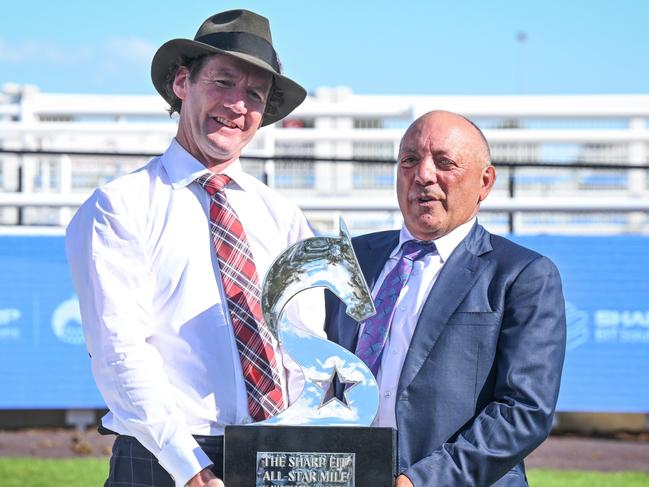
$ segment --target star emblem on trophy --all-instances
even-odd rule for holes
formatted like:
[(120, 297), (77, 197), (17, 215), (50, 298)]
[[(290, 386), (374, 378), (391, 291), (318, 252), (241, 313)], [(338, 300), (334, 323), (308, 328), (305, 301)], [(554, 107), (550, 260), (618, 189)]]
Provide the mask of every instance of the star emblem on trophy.
[(315, 287), (327, 288), (346, 305), (346, 313), (360, 323), (376, 313), (372, 297), (355, 255), (348, 230), (341, 218), (339, 235), (335, 237), (319, 236), (306, 239), (291, 246), (278, 256), (267, 272), (262, 288), (262, 311), (269, 330), (293, 361), (301, 367), (304, 375), (304, 388), (299, 398), (275, 417), (248, 426), (227, 426), (225, 434), (225, 485), (254, 485), (258, 487), (283, 486), (315, 486), (350, 487), (357, 485), (392, 486), (396, 460), (396, 430), (370, 427), (378, 409), (379, 397), (376, 379), (365, 363), (350, 351), (322, 337), (314, 335), (292, 323), (283, 311), (287, 303), (300, 292)]

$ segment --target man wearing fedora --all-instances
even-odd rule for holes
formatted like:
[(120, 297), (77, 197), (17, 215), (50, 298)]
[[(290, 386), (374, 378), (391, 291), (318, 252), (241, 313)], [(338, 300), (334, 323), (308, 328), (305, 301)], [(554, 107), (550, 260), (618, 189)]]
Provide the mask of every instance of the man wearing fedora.
[[(301, 376), (268, 332), (261, 315), (259, 284), (276, 255), (289, 245), (312, 235), (306, 219), (297, 207), (243, 171), (238, 157), (260, 127), (283, 119), (305, 99), (305, 89), (282, 74), (266, 18), (245, 10), (234, 10), (213, 15), (202, 24), (193, 40), (176, 38), (162, 45), (153, 58), (151, 73), (155, 88), (179, 115), (178, 133), (166, 151), (138, 170), (100, 187), (79, 209), (66, 231), (66, 248), (80, 303), (84, 333), (96, 383), (109, 409), (100, 429), (116, 436), (106, 486), (221, 486), (224, 425), (252, 423), (274, 416), (301, 393)], [(322, 334), (322, 317), (312, 311), (317, 294), (294, 306), (295, 320)]]

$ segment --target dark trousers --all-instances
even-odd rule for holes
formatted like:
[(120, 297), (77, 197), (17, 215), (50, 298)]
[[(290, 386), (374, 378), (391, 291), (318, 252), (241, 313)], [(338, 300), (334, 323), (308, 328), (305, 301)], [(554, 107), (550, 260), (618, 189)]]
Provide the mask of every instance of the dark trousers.
[[(160, 465), (157, 460), (138, 440), (133, 437), (118, 434), (113, 445), (110, 466), (109, 476), (103, 487), (174, 487), (175, 483), (170, 475)], [(200, 446), (214, 464), (211, 469), (218, 478), (223, 478), (223, 436), (200, 436), (196, 435), (195, 438)]]

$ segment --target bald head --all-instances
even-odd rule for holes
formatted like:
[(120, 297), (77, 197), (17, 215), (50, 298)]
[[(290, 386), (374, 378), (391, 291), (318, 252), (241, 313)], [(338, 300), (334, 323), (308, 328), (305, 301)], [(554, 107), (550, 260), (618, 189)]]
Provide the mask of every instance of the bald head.
[(397, 196), (406, 227), (415, 238), (422, 240), (434, 240), (448, 234), (462, 224), (469, 221), (477, 214), (481, 202), (487, 197), (495, 181), (495, 170), (491, 164), (488, 144), (480, 129), (468, 119), (458, 114), (445, 111), (432, 111), (418, 118), (407, 130), (400, 144), (397, 175)]
[(420, 126), (436, 122), (447, 124), (450, 127), (455, 125), (462, 126), (468, 129), (469, 133), (473, 132), (477, 139), (467, 140), (467, 142), (471, 143), (477, 159), (485, 167), (491, 164), (491, 154), (488, 142), (481, 129), (472, 121), (468, 118), (458, 113), (442, 110), (435, 110), (426, 113), (418, 118), (409, 126), (400, 143), (400, 152), (404, 141), (411, 130), (417, 130)]

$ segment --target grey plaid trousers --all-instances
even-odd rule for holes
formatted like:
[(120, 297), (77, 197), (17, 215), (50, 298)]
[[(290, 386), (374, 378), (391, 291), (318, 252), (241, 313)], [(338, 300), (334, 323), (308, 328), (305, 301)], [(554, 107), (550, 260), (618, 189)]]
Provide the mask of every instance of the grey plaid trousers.
[[(175, 483), (170, 475), (160, 465), (157, 460), (138, 440), (133, 437), (118, 434), (113, 445), (110, 466), (109, 476), (103, 487), (174, 487)], [(211, 469), (217, 477), (223, 478), (223, 437), (194, 436), (198, 443), (214, 464)]]

